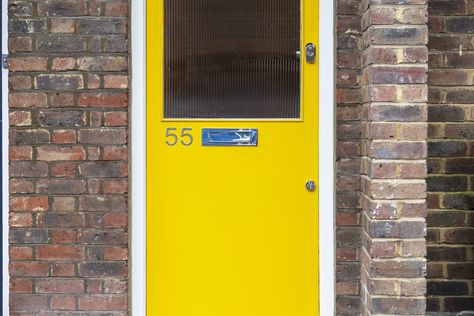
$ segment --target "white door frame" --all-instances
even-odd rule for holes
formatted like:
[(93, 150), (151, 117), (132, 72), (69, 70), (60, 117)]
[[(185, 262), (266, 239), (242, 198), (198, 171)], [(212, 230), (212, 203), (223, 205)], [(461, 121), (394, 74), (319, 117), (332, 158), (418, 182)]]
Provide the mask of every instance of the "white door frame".
[[(1, 158), (2, 177), (1, 181), (2, 189), (1, 213), (2, 227), (2, 272), (3, 272), (1, 288), (2, 294), (2, 315), (7, 316), (9, 315), (9, 280), (8, 265), (9, 261), (8, 242), (9, 225), (8, 227), (9, 209), (8, 162), (9, 162), (8, 147), (8, 143), (9, 139), (8, 134), (9, 129), (8, 100), (8, 70), (3, 68), (0, 62), (0, 70), (2, 78), (1, 95), (1, 103), (2, 107), (1, 111), (2, 119), (2, 146), (0, 160)], [(1, 30), (1, 48), (2, 46), (1, 55), (8, 54), (8, 0), (1, 0), (1, 21), (2, 25)]]
[[(335, 311), (335, 209), (334, 203), (335, 125), (335, 74), (334, 60), (335, 46), (335, 13), (333, 1), (319, 0), (320, 6), (320, 24), (319, 61), (320, 65), (319, 74), (319, 176), (319, 269), (320, 315), (334, 315)], [(133, 316), (146, 316), (146, 0), (131, 0), (131, 104), (130, 108), (131, 124), (130, 150), (131, 158), (131, 186), (130, 190), (131, 202), (131, 256), (130, 269), (131, 312)]]

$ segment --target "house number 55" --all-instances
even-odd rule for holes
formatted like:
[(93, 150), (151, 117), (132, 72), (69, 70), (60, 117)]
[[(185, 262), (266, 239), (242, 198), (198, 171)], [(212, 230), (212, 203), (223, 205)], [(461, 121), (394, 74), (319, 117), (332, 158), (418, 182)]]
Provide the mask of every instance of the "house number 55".
[(166, 129), (166, 144), (170, 146), (174, 146), (180, 141), (182, 145), (187, 146), (191, 145), (193, 142), (193, 138), (191, 134), (188, 132), (192, 132), (192, 128), (183, 128), (182, 127), (181, 132), (179, 137), (177, 133), (177, 128), (173, 127), (171, 127)]

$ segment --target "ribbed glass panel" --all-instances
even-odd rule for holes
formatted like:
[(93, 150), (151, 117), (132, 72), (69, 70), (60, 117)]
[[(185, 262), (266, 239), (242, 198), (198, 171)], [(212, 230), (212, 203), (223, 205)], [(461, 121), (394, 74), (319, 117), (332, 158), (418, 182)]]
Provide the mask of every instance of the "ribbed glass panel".
[(165, 105), (164, 114), (165, 118), (300, 118), (300, 1), (296, 0), (165, 0)]

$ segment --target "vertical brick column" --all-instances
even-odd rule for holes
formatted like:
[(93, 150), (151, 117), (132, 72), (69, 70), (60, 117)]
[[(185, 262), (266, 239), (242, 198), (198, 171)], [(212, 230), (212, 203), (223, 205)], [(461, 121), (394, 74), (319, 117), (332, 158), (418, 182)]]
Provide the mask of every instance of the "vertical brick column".
[(337, 7), (337, 158), (337, 186), (336, 191), (337, 209), (336, 218), (337, 230), (336, 241), (337, 245), (336, 254), (337, 258), (336, 273), (336, 290), (337, 294), (336, 311), (338, 315), (360, 315), (361, 302), (360, 297), (360, 262), (359, 258), (360, 240), (360, 175), (361, 125), (360, 117), (361, 111), (360, 66), (361, 61), (360, 56), (359, 43), (361, 36), (361, 17), (359, 13), (359, 0), (337, 0)]
[(365, 0), (362, 4), (364, 13), (362, 21), (362, 47), (363, 135), (361, 191), (362, 208), (361, 293), (363, 304), (363, 315), (424, 315), (426, 306), (425, 294), (426, 250), (425, 234), (426, 201), (427, 111), (427, 7), (424, 0)]
[(105, 315), (123, 316), (128, 314), (128, 258), (127, 209), (128, 157), (127, 153), (128, 61), (127, 33), (128, 25), (128, 2), (119, 0), (33, 0), (27, 1), (9, 1), (10, 133), (10, 299), (11, 315)]
[(428, 187), (428, 287), (427, 310), (435, 312), (459, 312), (474, 309), (474, 218), (474, 58), (474, 45), (472, 32), (474, 31), (474, 0), (430, 0), (429, 5), (430, 21), (429, 25), (430, 31), (429, 95), (428, 116), (429, 121), (428, 166), (429, 176), (427, 181)]

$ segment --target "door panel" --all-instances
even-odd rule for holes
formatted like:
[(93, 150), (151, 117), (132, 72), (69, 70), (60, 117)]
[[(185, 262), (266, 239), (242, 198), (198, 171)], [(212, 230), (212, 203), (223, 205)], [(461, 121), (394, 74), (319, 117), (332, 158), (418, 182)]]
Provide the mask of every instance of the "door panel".
[[(306, 190), (305, 183), (310, 179), (317, 181), (318, 63), (305, 63), (304, 56), (298, 56), (290, 44), (284, 44), (288, 32), (281, 31), (289, 20), (296, 19), (289, 10), (278, 10), (276, 4), (291, 5), (294, 1), (261, 1), (262, 10), (255, 9), (254, 1), (203, 0), (204, 5), (193, 13), (190, 6), (200, 1), (178, 0), (169, 21), (164, 18), (165, 1), (149, 0), (147, 4), (147, 314), (155, 316), (313, 316), (318, 315), (318, 193)], [(258, 129), (258, 144), (254, 146), (203, 146), (202, 129)], [(303, 52), (305, 43), (317, 43), (318, 23), (317, 1), (304, 0), (301, 4), (301, 29), (296, 49)], [(221, 29), (209, 44), (191, 40), (202, 25), (202, 29), (225, 28), (226, 8), (229, 12), (228, 23), (235, 23), (242, 14), (247, 30), (234, 25), (227, 33)], [(199, 50), (175, 53), (179, 60), (173, 59), (172, 50), (190, 43)], [(268, 48), (257, 47), (255, 38), (269, 37)], [(177, 29), (186, 29), (191, 35), (172, 34), (167, 22)], [(236, 38), (240, 44), (229, 50), (225, 44)], [(262, 15), (274, 22), (253, 21)], [(251, 66), (256, 53), (262, 62)], [(263, 27), (259, 34), (243, 35)], [(193, 19), (206, 21), (193, 24)], [(181, 37), (181, 43), (172, 42)], [(245, 8), (235, 7), (237, 2)]]

